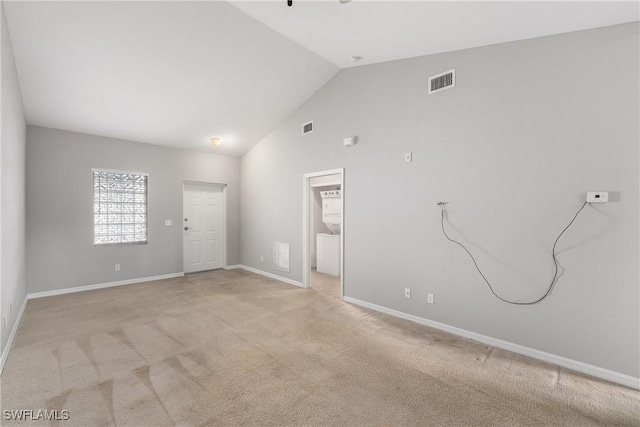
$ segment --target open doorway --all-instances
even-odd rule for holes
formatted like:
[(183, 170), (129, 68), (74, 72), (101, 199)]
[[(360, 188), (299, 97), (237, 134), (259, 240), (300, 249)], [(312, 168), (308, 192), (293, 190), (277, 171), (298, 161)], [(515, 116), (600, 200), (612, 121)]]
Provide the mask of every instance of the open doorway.
[(344, 294), (344, 199), (345, 195), (344, 176), (344, 168), (304, 174), (303, 181), (303, 286), (312, 287), (328, 293), (338, 293), (341, 300)]

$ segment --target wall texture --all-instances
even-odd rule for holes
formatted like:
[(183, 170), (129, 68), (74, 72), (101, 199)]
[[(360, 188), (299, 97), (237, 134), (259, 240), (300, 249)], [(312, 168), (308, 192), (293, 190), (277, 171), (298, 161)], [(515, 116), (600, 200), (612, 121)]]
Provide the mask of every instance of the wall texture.
[[(38, 292), (181, 272), (183, 268), (182, 193), (184, 180), (227, 184), (227, 260), (229, 265), (239, 264), (239, 159), (230, 157), (179, 150), (139, 143), (45, 128), (29, 126), (27, 130), (27, 280), (29, 292)], [(149, 173), (148, 190), (148, 245), (93, 247), (93, 203), (92, 168), (98, 168), (145, 172)], [(172, 219), (173, 226), (165, 228), (164, 219)], [(113, 266), (117, 263), (121, 264), (121, 271), (116, 272)]]
[[(5, 19), (4, 7), (0, 5), (1, 13), (1, 74), (2, 96), (1, 106), (0, 171), (0, 198), (1, 202), (0, 223), (1, 246), (0, 253), (0, 309), (1, 351), (4, 351), (10, 333), (14, 326), (18, 313), (26, 298), (25, 263), (25, 145), (26, 125), (12, 46)], [(2, 316), (7, 316), (6, 328), (2, 329)], [(13, 302), (13, 310), (10, 314), (9, 306)]]
[[(345, 166), (345, 292), (347, 296), (635, 377), (639, 375), (639, 106), (639, 25), (635, 23), (343, 70), (241, 159), (242, 229), (242, 264), (300, 281), (302, 276), (302, 174)], [(551, 296), (537, 306), (506, 305), (492, 295), (464, 251), (443, 238), (437, 201), (449, 201), (450, 235), (466, 243), (500, 296), (517, 301), (535, 300), (546, 291), (554, 271), (550, 252), (553, 241), (583, 203), (586, 191), (611, 191), (612, 203), (587, 206), (558, 246), (561, 273)], [(270, 270), (272, 241), (291, 242), (291, 273)], [(455, 67), (457, 78), (456, 88), (427, 96), (428, 77)], [(359, 134), (358, 145), (343, 148), (342, 138)], [(314, 133), (301, 136), (301, 124), (314, 120)], [(436, 305), (426, 305), (426, 292), (435, 294)], [(403, 298), (404, 287), (412, 287), (412, 299)], [(404, 163), (405, 152), (413, 152), (413, 163)]]

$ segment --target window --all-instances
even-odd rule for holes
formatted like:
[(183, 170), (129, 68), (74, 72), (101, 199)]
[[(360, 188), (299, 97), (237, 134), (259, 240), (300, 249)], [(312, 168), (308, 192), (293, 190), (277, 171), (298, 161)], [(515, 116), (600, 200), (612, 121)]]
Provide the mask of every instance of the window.
[(144, 173), (113, 171), (93, 169), (94, 209), (94, 245), (131, 244), (147, 244), (147, 187), (148, 175)]

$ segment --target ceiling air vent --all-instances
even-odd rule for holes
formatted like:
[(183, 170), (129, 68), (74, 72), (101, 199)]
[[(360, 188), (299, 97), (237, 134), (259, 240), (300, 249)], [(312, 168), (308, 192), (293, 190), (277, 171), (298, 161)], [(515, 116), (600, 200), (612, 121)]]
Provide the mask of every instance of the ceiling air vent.
[(302, 133), (303, 135), (309, 133), (313, 131), (313, 121), (312, 121), (302, 125)]
[(433, 76), (429, 78), (429, 88), (428, 93), (431, 94), (447, 89), (453, 88), (455, 85), (455, 69), (453, 69), (443, 73)]

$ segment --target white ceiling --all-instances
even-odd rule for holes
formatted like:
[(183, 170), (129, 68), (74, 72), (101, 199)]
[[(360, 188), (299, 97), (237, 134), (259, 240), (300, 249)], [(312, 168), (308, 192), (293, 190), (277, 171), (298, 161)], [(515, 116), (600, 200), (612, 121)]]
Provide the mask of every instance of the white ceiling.
[[(62, 2), (7, 2), (5, 8), (14, 50), (27, 121), (30, 124), (155, 144), (236, 156), (242, 155), (306, 100), (339, 70), (335, 65), (279, 34), (225, 2)], [(212, 137), (222, 137), (223, 143), (215, 148), (209, 142)]]
[[(175, 147), (236, 156), (243, 155), (342, 68), (630, 22), (639, 20), (639, 2), (550, 2), (452, 2), (355, 0), (347, 4), (331, 1), (294, 0), (294, 7), (286, 7), (286, 0), (229, 3), (220, 1), (190, 2), (176, 1), (154, 2), (4, 2), (14, 49), (27, 120), (31, 124)], [(215, 148), (208, 143), (213, 136), (223, 137), (223, 144)], [(355, 54), (364, 58), (357, 65), (348, 59)]]
[[(282, 7), (287, 2), (283, 1), (234, 1), (234, 5), (278, 32), (297, 42), (342, 68), (463, 49), (631, 22), (639, 20), (639, 1), (611, 1), (436, 1), (386, 1), (354, 0), (343, 5), (337, 0), (326, 1), (294, 0), (291, 8)], [(350, 56), (362, 56), (362, 60), (356, 64), (350, 60)]]

